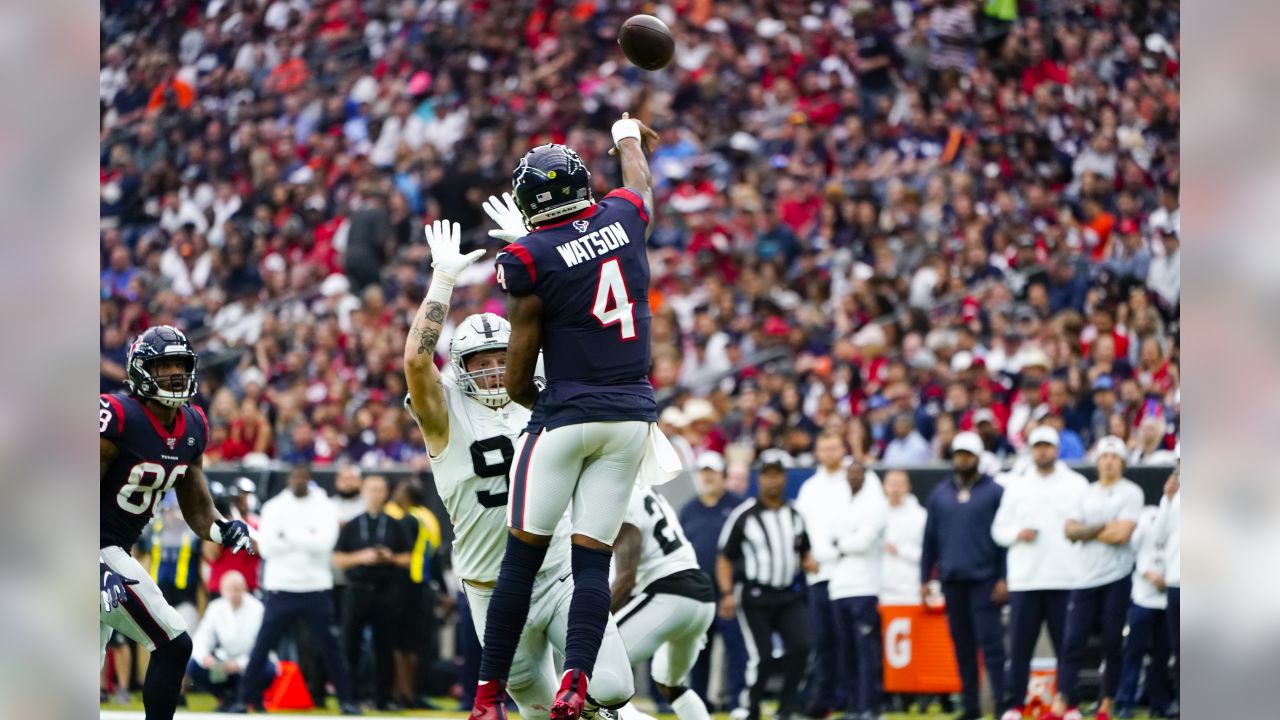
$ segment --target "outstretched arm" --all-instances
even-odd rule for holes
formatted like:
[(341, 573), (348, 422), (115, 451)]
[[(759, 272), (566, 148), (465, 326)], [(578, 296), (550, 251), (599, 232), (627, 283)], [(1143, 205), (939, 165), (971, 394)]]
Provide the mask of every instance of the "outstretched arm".
[(484, 250), (476, 250), (466, 255), (460, 252), (460, 224), (438, 219), (423, 229), (431, 251), (433, 273), (430, 287), (415, 317), (406, 341), (404, 352), (404, 368), (411, 407), (422, 428), (429, 452), (436, 456), (446, 447), (448, 440), (448, 414), (441, 375), (434, 363), (435, 351), (447, 314), (453, 288), (459, 274), (484, 254)]
[(521, 296), (509, 295), (507, 301), (507, 314), (512, 327), (505, 369), (504, 383), (511, 400), (527, 408), (532, 408), (538, 393), (534, 380), (537, 359), (541, 346), (541, 320), (542, 302), (535, 293)]
[(621, 162), (621, 173), (624, 186), (635, 190), (641, 194), (649, 212), (648, 224), (646, 230), (646, 239), (652, 230), (654, 218), (654, 201), (651, 172), (645, 153), (651, 152), (658, 139), (657, 133), (637, 120), (630, 118), (628, 113), (624, 113), (623, 118), (614, 124), (612, 131), (617, 153)]

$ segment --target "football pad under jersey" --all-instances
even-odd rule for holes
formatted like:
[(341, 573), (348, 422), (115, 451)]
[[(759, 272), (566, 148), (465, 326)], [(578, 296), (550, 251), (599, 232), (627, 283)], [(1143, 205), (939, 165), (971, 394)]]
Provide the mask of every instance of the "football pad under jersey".
[(128, 550), (151, 521), (163, 497), (188, 471), (191, 463), (202, 456), (208, 440), (208, 425), (204, 412), (197, 406), (188, 403), (179, 408), (172, 429), (165, 428), (140, 399), (127, 394), (100, 394), (100, 438), (111, 441), (119, 452), (101, 477), (100, 498), (100, 547), (119, 546)]

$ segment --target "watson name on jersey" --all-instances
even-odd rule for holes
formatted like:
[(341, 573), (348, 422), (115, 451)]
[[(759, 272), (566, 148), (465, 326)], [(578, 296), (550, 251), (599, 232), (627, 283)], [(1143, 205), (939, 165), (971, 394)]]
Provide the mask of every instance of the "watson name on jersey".
[(542, 302), (542, 343), (548, 387), (537, 397), (528, 429), (531, 433), (577, 423), (637, 420), (656, 423), (656, 402), (648, 378), (651, 362), (649, 287), (649, 268), (645, 248), (645, 235), (649, 214), (639, 193), (621, 187), (568, 220), (544, 225), (502, 250), (496, 260), (498, 285), (506, 292), (520, 297), (534, 292)]

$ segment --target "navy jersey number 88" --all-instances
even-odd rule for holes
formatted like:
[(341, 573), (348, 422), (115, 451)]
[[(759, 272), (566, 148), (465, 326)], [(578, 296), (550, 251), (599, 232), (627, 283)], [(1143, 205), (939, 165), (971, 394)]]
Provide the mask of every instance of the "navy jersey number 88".
[(531, 431), (582, 422), (638, 420), (656, 422), (656, 405), (648, 378), (651, 363), (649, 277), (645, 238), (649, 215), (641, 195), (626, 187), (607, 194), (600, 202), (563, 221), (545, 225), (505, 248), (497, 257), (497, 282), (505, 292), (519, 296), (535, 293), (542, 302), (542, 343), (548, 388), (538, 396), (530, 426)]

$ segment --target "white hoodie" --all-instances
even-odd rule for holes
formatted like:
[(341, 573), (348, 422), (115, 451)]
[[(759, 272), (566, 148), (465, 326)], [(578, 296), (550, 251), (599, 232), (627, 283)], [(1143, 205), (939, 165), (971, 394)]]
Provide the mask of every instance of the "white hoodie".
[[(836, 533), (847, 521), (844, 511), (851, 499), (845, 466), (841, 466), (837, 471), (830, 472), (821, 467), (802, 483), (794, 506), (804, 519), (812, 550), (813, 559), (819, 564), (819, 572), (806, 575), (809, 585), (828, 581), (839, 556), (835, 544)], [(871, 490), (883, 497), (883, 490), (879, 479), (874, 472), (867, 470), (862, 490)]]
[[(1026, 473), (1009, 480), (991, 528), (992, 538), (1000, 545), (1009, 548), (1007, 558), (1007, 581), (1010, 592), (1045, 590), (1070, 590), (1076, 587), (1080, 561), (1078, 546), (1067, 539), (1065, 532), (1066, 522), (1073, 509), (1079, 507), (1089, 484), (1084, 477), (1058, 460), (1050, 475), (1042, 475), (1034, 467)], [(1037, 530), (1036, 540), (1029, 542), (1018, 541), (1016, 536), (1024, 528)]]
[(1154, 506), (1148, 506), (1143, 509), (1129, 543), (1136, 554), (1136, 563), (1133, 575), (1131, 596), (1134, 604), (1144, 608), (1162, 610), (1167, 608), (1167, 595), (1143, 576), (1148, 570), (1164, 575), (1164, 550), (1156, 533), (1159, 510)]
[(1162, 497), (1159, 508), (1156, 524), (1156, 535), (1163, 548), (1165, 571), (1165, 580), (1168, 587), (1180, 588), (1180, 502), (1181, 494), (1179, 490), (1171, 500), (1166, 496)]
[(888, 505), (886, 519), (885, 542), (894, 546), (896, 554), (885, 551), (882, 566), (882, 586), (880, 596), (885, 604), (900, 605), (917, 605), (920, 601), (920, 563), (922, 551), (923, 537), (927, 514), (914, 495), (908, 494), (899, 506)]
[(845, 505), (835, 528), (834, 542), (838, 550), (838, 557), (831, 572), (828, 592), (831, 600), (858, 597), (878, 597), (881, 591), (882, 560), (888, 504), (882, 492), (864, 482), (863, 486)]

